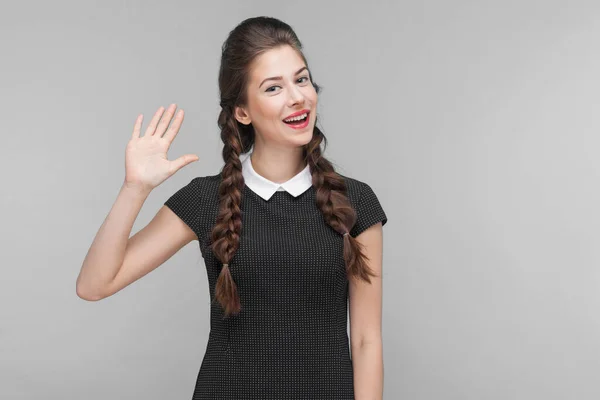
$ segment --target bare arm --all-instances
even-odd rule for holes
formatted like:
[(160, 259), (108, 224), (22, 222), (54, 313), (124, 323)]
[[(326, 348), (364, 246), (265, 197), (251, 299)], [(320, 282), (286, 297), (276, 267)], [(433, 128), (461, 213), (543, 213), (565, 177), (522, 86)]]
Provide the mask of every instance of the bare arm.
[(382, 224), (378, 223), (363, 232), (356, 238), (364, 247), (369, 267), (379, 276), (371, 278), (371, 284), (353, 278), (349, 287), (350, 309), (350, 320), (352, 359), (354, 370), (354, 378), (355, 400), (379, 400), (383, 398), (383, 350), (381, 329), (382, 319), (382, 255), (383, 247)]
[(76, 289), (79, 297), (90, 300), (99, 299), (107, 286), (116, 276), (123, 262), (130, 233), (133, 225), (149, 192), (135, 188), (131, 188), (123, 184), (116, 200), (108, 215), (99, 229), (85, 258), (76, 283)]
[(76, 282), (76, 291), (78, 296), (87, 300), (98, 300), (109, 296), (145, 275), (162, 264), (180, 249), (192, 240), (197, 239), (196, 233), (167, 207), (163, 206), (149, 224), (130, 238), (131, 230), (142, 206), (152, 189), (157, 186), (187, 164), (198, 160), (197, 156), (190, 154), (182, 156), (172, 162), (168, 160), (166, 154), (183, 121), (183, 113), (181, 109), (173, 124), (167, 129), (177, 107), (173, 103), (163, 115), (164, 107), (159, 107), (142, 138), (140, 132), (143, 115), (137, 117), (132, 136), (126, 148), (126, 177), (115, 203), (97, 233), (85, 258)]
[(149, 193), (123, 185), (115, 203), (98, 232), (86, 256), (76, 283), (77, 296), (87, 300), (96, 301), (112, 295), (157, 268), (188, 243), (197, 238), (196, 233), (167, 207), (163, 206), (152, 220), (141, 230), (129, 238), (133, 224)]

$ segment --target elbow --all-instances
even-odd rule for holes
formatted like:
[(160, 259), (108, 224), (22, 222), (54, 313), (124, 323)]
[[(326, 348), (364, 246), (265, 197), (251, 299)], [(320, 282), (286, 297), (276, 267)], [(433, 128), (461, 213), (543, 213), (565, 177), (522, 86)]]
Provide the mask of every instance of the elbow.
[(78, 297), (84, 300), (89, 301), (97, 301), (101, 299), (99, 296), (94, 296), (89, 294), (78, 287), (76, 289), (76, 293)]
[(93, 291), (85, 288), (85, 286), (80, 283), (78, 278), (76, 285), (76, 293), (78, 297), (84, 300), (89, 301), (97, 301), (103, 299), (104, 297)]
[(351, 340), (351, 347), (356, 350), (367, 348), (374, 346), (382, 346), (382, 337), (380, 333), (375, 333), (370, 335), (362, 336), (358, 339), (354, 340)]

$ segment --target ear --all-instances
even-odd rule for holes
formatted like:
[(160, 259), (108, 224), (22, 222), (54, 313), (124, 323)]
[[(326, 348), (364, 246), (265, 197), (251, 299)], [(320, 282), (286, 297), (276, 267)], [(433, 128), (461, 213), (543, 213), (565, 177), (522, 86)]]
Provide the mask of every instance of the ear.
[(238, 106), (235, 107), (234, 115), (235, 119), (239, 122), (244, 125), (248, 125), (251, 123), (251, 119), (245, 108)]

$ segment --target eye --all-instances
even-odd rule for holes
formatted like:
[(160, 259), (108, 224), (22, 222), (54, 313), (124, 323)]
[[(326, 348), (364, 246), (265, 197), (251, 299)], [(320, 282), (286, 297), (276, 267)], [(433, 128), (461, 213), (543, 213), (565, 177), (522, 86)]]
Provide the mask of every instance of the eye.
[[(305, 79), (306, 80), (298, 83), (304, 83), (310, 79), (306, 76), (302, 76), (304, 77), (301, 77), (297, 80), (299, 81), (303, 79)], [(264, 91), (269, 92), (273, 92), (273, 90), (269, 90), (277, 87), (281, 87), (277, 85), (269, 87)]]

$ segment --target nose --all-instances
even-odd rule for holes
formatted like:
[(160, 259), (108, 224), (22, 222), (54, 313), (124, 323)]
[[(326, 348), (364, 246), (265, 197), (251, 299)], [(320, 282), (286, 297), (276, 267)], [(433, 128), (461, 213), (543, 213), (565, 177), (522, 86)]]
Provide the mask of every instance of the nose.
[(293, 85), (289, 92), (290, 93), (290, 97), (289, 102), (290, 102), (289, 106), (292, 106), (296, 104), (304, 104), (305, 100), (305, 98), (303, 94), (299, 88)]

